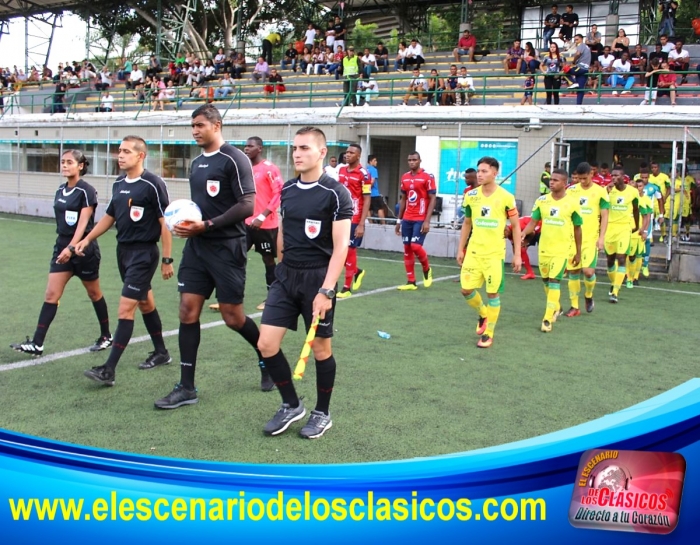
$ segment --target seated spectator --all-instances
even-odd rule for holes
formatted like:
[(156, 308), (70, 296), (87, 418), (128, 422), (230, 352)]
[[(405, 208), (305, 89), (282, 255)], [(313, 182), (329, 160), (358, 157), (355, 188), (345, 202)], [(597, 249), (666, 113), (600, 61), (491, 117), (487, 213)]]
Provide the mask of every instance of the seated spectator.
[(110, 93), (109, 89), (105, 89), (102, 96), (100, 98), (100, 105), (96, 109), (97, 112), (113, 112), (114, 98)]
[(161, 102), (161, 97), (163, 97), (166, 89), (166, 86), (159, 75), (155, 75), (151, 80), (149, 98), (153, 104), (153, 111), (157, 110), (160, 105), (162, 112), (164, 106)]
[(674, 48), (675, 46), (674, 42), (670, 41), (667, 35), (662, 33), (659, 37), (659, 42), (661, 43), (662, 47), (662, 51), (666, 53), (670, 53)]
[(313, 63), (311, 50), (307, 47), (304, 47), (302, 54), (299, 59), (299, 65), (302, 72), (306, 73), (308, 66)]
[(319, 75), (323, 74), (326, 64), (326, 60), (327, 56), (326, 52), (321, 50), (317, 47), (314, 52), (312, 59), (313, 63), (313, 72), (315, 75)]
[(379, 91), (377, 81), (370, 75), (365, 75), (358, 83), (357, 95), (359, 98), (359, 104), (365, 107), (369, 107), (372, 97), (378, 97)]
[(476, 37), (468, 30), (464, 30), (462, 35), (459, 40), (457, 47), (453, 51), (454, 58), (457, 63), (461, 62), (461, 55), (469, 55), (469, 62), (475, 62), (474, 56), (476, 45)]
[(389, 62), (388, 60), (389, 56), (389, 52), (381, 41), (378, 42), (374, 52), (375, 59), (377, 66), (381, 65), (384, 69), (384, 72), (388, 72), (388, 66)]
[(21, 68), (19, 71), (15, 79), (16, 79), (16, 83), (26, 83), (28, 79), (28, 77)]
[(31, 70), (27, 80), (33, 82), (37, 82), (41, 81), (41, 77), (38, 71), (35, 66), (31, 66)]
[(411, 45), (407, 49), (407, 53), (405, 59), (405, 65), (414, 65), (420, 70), (421, 65), (425, 63), (423, 55), (422, 45), (415, 38), (411, 40)]
[(657, 42), (655, 45), (655, 50), (649, 54), (649, 65), (655, 59), (659, 58), (659, 67), (662, 62), (666, 62), (668, 59), (668, 53), (663, 51), (661, 42)]
[(333, 74), (338, 81), (342, 72), (342, 65), (345, 54), (342, 46), (337, 46), (336, 52), (332, 55), (332, 61), (326, 68), (327, 74)]
[[(621, 94), (630, 94), (630, 90), (634, 83), (634, 76), (630, 74), (631, 68), (631, 64), (629, 61), (629, 55), (627, 52), (623, 52), (621, 58), (614, 61), (612, 65), (612, 74), (608, 79), (608, 83), (612, 88), (616, 88), (618, 84), (624, 81), (624, 89)], [(618, 94), (617, 90), (612, 91), (613, 96)]]
[(526, 52), (521, 47), (521, 40), (516, 38), (513, 42), (512, 47), (508, 49), (503, 62), (506, 73), (508, 75), (513, 68), (517, 73), (520, 73), (524, 54)]
[(603, 46), (601, 42), (602, 36), (598, 29), (597, 25), (592, 25), (591, 30), (587, 33), (584, 44), (588, 46), (591, 53), (591, 65), (596, 61), (598, 57), (603, 51)]
[(213, 62), (210, 58), (206, 63), (202, 70), (202, 81), (212, 81), (217, 79), (216, 72), (216, 68)]
[(80, 88), (80, 79), (77, 72), (73, 71), (70, 71), (67, 80), (68, 78), (68, 83), (69, 87), (74, 88)]
[(53, 73), (51, 69), (46, 65), (44, 65), (42, 72), (42, 76), (41, 76), (43, 81), (51, 81), (53, 77)]
[(450, 67), (450, 73), (446, 79), (445, 77), (445, 90), (443, 93), (443, 105), (447, 106), (452, 105), (457, 105), (456, 94), (456, 90), (458, 86), (459, 75), (458, 74), (456, 65), (452, 64)]
[(261, 80), (265, 81), (268, 77), (269, 73), (269, 66), (265, 59), (261, 56), (256, 64), (252, 73), (252, 79), (256, 84)]
[[(689, 70), (690, 56), (688, 50), (683, 49), (684, 42), (680, 39), (676, 39), (675, 47), (668, 55), (668, 63), (671, 70), (685, 72)], [(687, 83), (687, 75), (683, 74), (680, 84), (684, 84)]]
[(224, 48), (219, 48), (214, 58), (214, 63), (215, 69), (217, 74), (223, 72), (225, 67), (226, 56), (224, 52)]
[(238, 52), (233, 62), (232, 73), (232, 77), (235, 79), (242, 79), (242, 73), (246, 73), (246, 62), (243, 53)]
[(233, 93), (233, 87), (234, 83), (229, 74), (224, 74), (223, 78), (220, 82), (218, 87), (215, 89), (214, 98), (217, 99), (221, 99), (226, 98), (229, 94)]
[(151, 55), (149, 60), (149, 64), (146, 73), (147, 76), (153, 77), (160, 74), (162, 70), (161, 64), (155, 55)]
[(53, 77), (53, 82), (56, 83), (60, 80), (64, 71), (63, 63), (59, 63), (58, 68), (56, 73)]
[(629, 53), (629, 39), (626, 35), (624, 29), (619, 29), (617, 37), (613, 40), (612, 47), (612, 51), (616, 58), (621, 58), (622, 53), (626, 52)]
[(158, 93), (155, 97), (154, 106), (154, 111), (160, 110), (164, 112), (164, 107), (165, 103), (171, 101), (175, 96), (175, 90), (173, 86), (173, 81), (169, 78), (166, 83), (162, 85), (158, 84)]
[(443, 93), (445, 89), (445, 82), (436, 69), (431, 69), (430, 75), (427, 79), (427, 88), (428, 102), (433, 105), (441, 105), (442, 101)]
[(93, 79), (97, 77), (96, 71), (93, 65), (86, 60), (84, 60), (80, 68), (80, 72), (79, 72), (81, 80), (88, 82), (88, 86), (90, 86)]
[(134, 65), (134, 69), (130, 74), (128, 81), (126, 83), (126, 89), (132, 89), (139, 85), (143, 84), (144, 80), (144, 73), (140, 70), (138, 65)]
[(470, 100), (475, 94), (475, 90), (472, 77), (468, 75), (467, 68), (463, 65), (460, 69), (460, 74), (458, 80), (457, 91), (457, 95), (461, 105), (470, 105)]
[(378, 73), (378, 68), (377, 63), (375, 55), (371, 54), (369, 48), (364, 48), (364, 54), (361, 58), (362, 64), (362, 71), (363, 75), (370, 77), (372, 73)]
[(630, 56), (630, 61), (632, 66), (630, 71), (633, 73), (640, 73), (640, 83), (645, 84), (645, 79), (644, 75), (646, 71), (647, 66), (648, 58), (647, 54), (642, 50), (642, 46), (638, 43), (635, 47), (634, 52)]
[(521, 73), (528, 73), (535, 74), (539, 68), (541, 63), (539, 59), (539, 54), (534, 48), (532, 42), (526, 42), (521, 64)]
[(297, 52), (294, 48), (292, 43), (290, 43), (288, 49), (284, 53), (283, 58), (281, 62), (281, 69), (283, 70), (287, 69), (287, 65), (291, 65), (292, 72), (296, 72), (297, 58)]
[[(407, 92), (403, 99), (402, 106), (407, 106), (412, 96), (417, 96), (418, 106), (423, 105), (423, 101), (425, 94), (427, 91), (427, 82), (420, 73), (420, 71), (417, 67), (413, 69), (413, 77), (409, 84)], [(425, 105), (429, 105), (429, 102), (425, 101)]]
[(266, 97), (272, 94), (277, 96), (282, 93), (286, 90), (283, 80), (282, 76), (278, 73), (276, 69), (272, 68), (268, 79), (268, 83), (264, 87), (264, 94)]
[(395, 61), (394, 66), (395, 70), (401, 72), (405, 71), (406, 62), (406, 58), (408, 51), (405, 40), (399, 43), (399, 49)]
[(611, 47), (607, 46), (603, 49), (603, 54), (598, 57), (598, 62), (601, 72), (608, 73), (612, 73), (612, 66), (616, 58), (611, 52)]
[(669, 96), (671, 101), (671, 105), (676, 105), (676, 99), (677, 77), (671, 70), (668, 61), (661, 64), (662, 70), (659, 72), (657, 84), (658, 91), (657, 94), (658, 97), (665, 96)]
[(99, 91), (103, 91), (111, 87), (112, 87), (112, 80), (111, 75), (106, 64), (102, 69), (99, 74), (100, 82), (95, 84), (95, 89)]

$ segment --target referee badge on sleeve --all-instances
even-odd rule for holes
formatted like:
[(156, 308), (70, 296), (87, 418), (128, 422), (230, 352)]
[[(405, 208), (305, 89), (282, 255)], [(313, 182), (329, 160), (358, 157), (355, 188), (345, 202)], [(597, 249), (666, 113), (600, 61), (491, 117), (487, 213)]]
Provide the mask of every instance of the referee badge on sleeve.
[(220, 182), (217, 180), (208, 180), (206, 186), (207, 192), (209, 196), (214, 197), (218, 195), (220, 191)]
[(66, 210), (65, 213), (65, 219), (66, 223), (68, 226), (72, 226), (76, 224), (78, 219), (78, 212), (76, 211), (72, 211)]
[(306, 236), (310, 239), (315, 239), (319, 235), (321, 228), (322, 221), (317, 220), (305, 219), (305, 232)]
[(143, 216), (144, 211), (144, 207), (132, 206), (130, 208), (130, 217), (132, 221), (137, 222), (141, 220)]

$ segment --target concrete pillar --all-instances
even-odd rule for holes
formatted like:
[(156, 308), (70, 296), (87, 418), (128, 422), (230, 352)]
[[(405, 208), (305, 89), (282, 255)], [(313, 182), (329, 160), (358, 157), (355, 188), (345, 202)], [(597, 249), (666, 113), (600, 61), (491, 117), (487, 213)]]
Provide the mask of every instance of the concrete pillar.
[(619, 15), (615, 14), (611, 14), (606, 17), (606, 23), (605, 30), (603, 36), (603, 45), (610, 46), (617, 35), (619, 27)]

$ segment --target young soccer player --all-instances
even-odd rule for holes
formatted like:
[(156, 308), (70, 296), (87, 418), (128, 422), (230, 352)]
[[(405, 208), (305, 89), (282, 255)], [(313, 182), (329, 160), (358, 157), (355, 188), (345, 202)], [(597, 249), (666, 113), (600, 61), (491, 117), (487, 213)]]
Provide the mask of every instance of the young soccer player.
[[(500, 313), (500, 294), (503, 290), (505, 249), (505, 233), (506, 221), (510, 222), (513, 240), (513, 270), (517, 273), (521, 268), (521, 235), (517, 209), (514, 196), (497, 184), (496, 179), (500, 165), (494, 157), (483, 157), (478, 161), (477, 176), (479, 186), (466, 194), (464, 201), (465, 219), (461, 230), (457, 261), (461, 269), (461, 292), (469, 306), (477, 311), (479, 316), (476, 332), (479, 337), (476, 347), (485, 348), (492, 346), (495, 327)], [(486, 306), (478, 290), (485, 282), (488, 303)]]
[(402, 176), (400, 184), (400, 204), (397, 224), (395, 228), (395, 233), (401, 236), (404, 248), (404, 263), (407, 276), (407, 283), (397, 288), (402, 291), (412, 291), (417, 290), (415, 275), (415, 258), (417, 257), (422, 267), (425, 288), (429, 288), (434, 280), (428, 257), (423, 245), (430, 228), (430, 223), (436, 200), (436, 185), (434, 176), (421, 168), (421, 158), (418, 151), (409, 153), (408, 160), (409, 171)]
[(556, 320), (560, 307), (560, 283), (568, 263), (580, 270), (581, 256), (582, 228), (581, 208), (578, 199), (567, 194), (566, 187), (569, 176), (565, 170), (557, 168), (552, 171), (550, 182), (551, 192), (535, 201), (530, 222), (521, 234), (523, 239), (533, 232), (537, 221), (542, 221), (538, 255), (540, 273), (543, 280), (547, 299), (546, 310), (541, 326), (541, 332), (552, 332), (552, 325)]
[(337, 298), (345, 299), (351, 296), (353, 291), (359, 290), (365, 275), (365, 270), (357, 268), (357, 250), (361, 245), (364, 234), (366, 220), (370, 210), (372, 178), (367, 170), (360, 163), (362, 148), (357, 144), (351, 144), (347, 149), (344, 155), (345, 164), (339, 168), (338, 181), (346, 187), (350, 193), (353, 205), (353, 213), (350, 242), (345, 265), (345, 279), (343, 289), (337, 294)]
[(604, 250), (604, 240), (607, 227), (610, 203), (607, 191), (599, 185), (593, 183), (590, 164), (583, 162), (578, 165), (575, 174), (579, 182), (567, 188), (567, 194), (578, 200), (581, 209), (582, 225), (581, 261), (576, 267), (569, 261), (568, 268), (569, 279), (568, 284), (571, 306), (565, 316), (569, 317), (575, 317), (580, 315), (579, 304), (579, 297), (581, 289), (581, 272), (583, 272), (585, 292), (584, 294), (586, 311), (590, 313), (594, 308), (594, 301), (593, 296), (596, 279), (595, 272), (599, 250)]
[(282, 397), (282, 405), (263, 430), (266, 435), (282, 434), (294, 422), (303, 418), (306, 412), (293, 384), (291, 368), (280, 348), (287, 329), (296, 330), (298, 318), (301, 314), (307, 329), (317, 315), (320, 319), (312, 348), (316, 364), (317, 404), (300, 433), (302, 437), (312, 439), (322, 436), (332, 425), (329, 404), (335, 381), (336, 365), (331, 344), (337, 281), (342, 272), (348, 250), (353, 212), (353, 203), (349, 193), (342, 185), (323, 173), (323, 162), (327, 152), (325, 135), (319, 128), (307, 127), (296, 132), (293, 145), (293, 162), (299, 177), (285, 183), (282, 192), (280, 209), (282, 221), (280, 225), (278, 247), (283, 256), (277, 266), (276, 280), (271, 287), (261, 321), (259, 348), (263, 355), (263, 360)]
[(638, 175), (639, 180), (643, 182), (645, 195), (648, 196), (652, 205), (652, 213), (644, 243), (645, 248), (642, 266), (642, 274), (646, 277), (650, 276), (648, 266), (650, 258), (651, 245), (653, 240), (654, 218), (654, 211), (658, 211), (659, 203), (663, 203), (663, 198), (660, 187), (655, 184), (650, 182), (650, 175), (648, 167), (642, 167)]
[(145, 141), (137, 136), (126, 136), (119, 146), (118, 161), (120, 168), (126, 173), (113, 184), (112, 197), (104, 216), (87, 236), (76, 245), (76, 253), (82, 256), (87, 252), (92, 242), (107, 231), (116, 223), (117, 233), (117, 262), (123, 283), (118, 312), (119, 320), (114, 336), (110, 354), (105, 364), (85, 371), (85, 376), (103, 385), (113, 386), (115, 381), (115, 369), (132, 336), (135, 312), (138, 306), (155, 349), (140, 366), (139, 369), (149, 369), (170, 363), (171, 359), (163, 341), (161, 321), (154, 300), (151, 282), (158, 265), (159, 257), (157, 243), (160, 238), (164, 257), (160, 260), (162, 277), (166, 280), (173, 276), (172, 239), (164, 221), (163, 215), (169, 201), (166, 187), (161, 178), (144, 169), (147, 147)]
[(612, 171), (613, 187), (609, 193), (610, 207), (609, 220), (604, 242), (607, 261), (608, 276), (612, 284), (609, 294), (609, 301), (614, 304), (618, 302), (619, 289), (626, 275), (626, 257), (630, 247), (632, 233), (637, 232), (639, 228), (639, 194), (637, 189), (625, 184), (623, 167), (617, 166)]
[(640, 179), (634, 183), (639, 193), (639, 214), (642, 216), (638, 218), (639, 231), (632, 234), (630, 249), (628, 253), (627, 266), (627, 275), (626, 288), (632, 288), (639, 285), (638, 278), (643, 265), (643, 261), (646, 248), (646, 240), (649, 230), (649, 226), (651, 222), (651, 216), (653, 212), (653, 206), (650, 198), (645, 192), (645, 182)]
[(667, 174), (661, 172), (659, 162), (650, 162), (651, 173), (649, 176), (649, 183), (658, 187), (662, 197), (655, 202), (656, 207), (655, 211), (656, 215), (656, 219), (659, 224), (660, 232), (659, 242), (663, 242), (664, 238), (666, 235), (666, 225), (664, 217), (666, 202), (670, 195), (671, 180)]

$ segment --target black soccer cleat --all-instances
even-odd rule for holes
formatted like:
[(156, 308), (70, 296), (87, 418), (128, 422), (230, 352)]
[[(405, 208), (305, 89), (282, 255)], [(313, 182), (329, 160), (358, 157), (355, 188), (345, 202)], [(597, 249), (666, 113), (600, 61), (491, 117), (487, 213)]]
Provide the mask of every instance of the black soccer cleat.
[(198, 403), (197, 390), (196, 388), (191, 390), (185, 388), (181, 383), (177, 383), (171, 393), (164, 397), (154, 402), (154, 406), (159, 409), (175, 409), (185, 405), (194, 404)]
[(592, 297), (585, 297), (585, 304), (586, 312), (590, 313), (594, 311), (595, 305), (594, 301)]
[(114, 386), (115, 382), (115, 374), (114, 369), (104, 365), (102, 366), (98, 366), (85, 371), (83, 375), (94, 381), (107, 386)]
[(109, 336), (102, 335), (95, 341), (94, 345), (89, 348), (89, 352), (96, 352), (104, 350), (107, 348), (111, 347), (113, 340), (111, 335)]
[(14, 343), (9, 346), (16, 351), (31, 355), (35, 357), (42, 356), (44, 347), (37, 345), (34, 341), (27, 337), (25, 342), (19, 343)]
[(274, 390), (276, 386), (272, 378), (269, 374), (267, 370), (261, 368), (261, 384), (260, 382), (261, 391), (268, 392)]
[(172, 360), (172, 359), (167, 351), (164, 353), (159, 353), (155, 351), (151, 351), (145, 361), (139, 364), (138, 368), (143, 370), (147, 369), (151, 369), (157, 366), (169, 364)]

